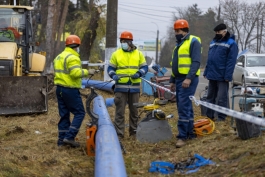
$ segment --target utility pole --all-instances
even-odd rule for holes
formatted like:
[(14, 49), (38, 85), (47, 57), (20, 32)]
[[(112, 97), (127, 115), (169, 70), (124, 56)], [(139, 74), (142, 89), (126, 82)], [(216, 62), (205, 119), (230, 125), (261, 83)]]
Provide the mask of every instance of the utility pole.
[(159, 61), (158, 60), (158, 47), (159, 43), (158, 45), (159, 41), (159, 30), (157, 30), (157, 34), (156, 43), (156, 63), (157, 65)]
[(107, 67), (109, 63), (110, 58), (112, 53), (116, 50), (117, 46), (117, 18), (118, 4), (118, 0), (107, 0), (107, 13), (106, 32), (106, 39), (105, 54), (105, 58), (104, 77), (104, 81), (109, 81), (110, 79), (107, 72)]
[(159, 30), (158, 26), (155, 22), (151, 22), (154, 23), (157, 27), (157, 31), (156, 44), (156, 58), (155, 59), (157, 65), (158, 63), (158, 44), (159, 40), (158, 42), (159, 38)]

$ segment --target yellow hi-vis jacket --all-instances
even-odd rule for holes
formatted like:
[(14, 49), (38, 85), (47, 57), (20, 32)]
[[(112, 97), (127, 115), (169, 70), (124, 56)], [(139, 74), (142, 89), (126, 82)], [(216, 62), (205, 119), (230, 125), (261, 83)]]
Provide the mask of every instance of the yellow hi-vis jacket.
[[(191, 57), (190, 56), (190, 46), (193, 38), (196, 38), (201, 44), (201, 40), (200, 38), (196, 36), (190, 35), (189, 39), (184, 41), (182, 45), (179, 47), (178, 52), (178, 70), (180, 74), (188, 74), (189, 72), (192, 61)], [(173, 51), (172, 58), (173, 61), (174, 54), (174, 51), (177, 49), (177, 46), (176, 46)], [(200, 75), (200, 69), (197, 70), (196, 75)], [(172, 66), (172, 61), (171, 61), (170, 65)], [(172, 75), (174, 76), (173, 72)]]
[[(115, 68), (116, 68), (116, 74), (120, 77), (121, 77), (118, 82), (116, 83), (115, 88), (140, 88), (141, 78), (135, 79), (130, 78), (130, 76), (134, 75), (142, 66), (146, 65), (146, 61), (142, 53), (138, 50), (137, 49), (130, 52), (125, 52), (120, 48), (113, 53), (110, 60), (109, 65)], [(129, 81), (133, 84), (131, 85), (126, 85)], [(127, 77), (122, 77), (123, 76), (129, 76)]]
[(54, 66), (54, 74), (55, 72), (54, 80), (54, 84), (66, 87), (73, 88), (81, 88), (82, 84), (82, 77), (88, 76), (88, 70), (86, 69), (82, 69), (81, 61), (79, 57), (79, 55), (76, 51), (69, 47), (66, 47), (64, 51), (55, 58), (53, 62)]

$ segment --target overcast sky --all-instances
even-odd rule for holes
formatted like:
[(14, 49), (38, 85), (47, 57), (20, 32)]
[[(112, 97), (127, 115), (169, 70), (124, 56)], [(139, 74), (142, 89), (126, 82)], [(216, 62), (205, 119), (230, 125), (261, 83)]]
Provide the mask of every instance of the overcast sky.
[(173, 21), (172, 23), (173, 16), (173, 12), (176, 12), (175, 8), (177, 7), (186, 8), (196, 3), (198, 4), (198, 8), (206, 12), (208, 8), (217, 6), (220, 0), (119, 0), (118, 3), (118, 37), (119, 33), (125, 30), (131, 31), (133, 34), (135, 39), (143, 40), (150, 39), (155, 39), (156, 37), (157, 30), (159, 30), (159, 39), (166, 37), (168, 27), (172, 27), (173, 31)]
[[(118, 0), (118, 37), (121, 32), (126, 30), (132, 32), (135, 40), (145, 40), (156, 39), (157, 34), (157, 30), (159, 30), (159, 39), (163, 39), (167, 35), (167, 31), (168, 27), (172, 27), (173, 31), (173, 21), (172, 23), (173, 12), (176, 12), (175, 8), (177, 7), (186, 8), (193, 5), (193, 4), (197, 3), (199, 9), (205, 12), (210, 8), (216, 8), (219, 4), (219, 0)], [(265, 0), (247, 0), (248, 3), (261, 1), (265, 1)], [(100, 3), (107, 3), (107, 0), (101, 0)]]

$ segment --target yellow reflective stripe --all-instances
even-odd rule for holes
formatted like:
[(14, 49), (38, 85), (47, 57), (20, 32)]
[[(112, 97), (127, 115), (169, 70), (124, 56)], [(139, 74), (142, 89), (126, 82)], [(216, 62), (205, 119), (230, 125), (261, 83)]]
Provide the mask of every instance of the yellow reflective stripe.
[(179, 58), (190, 58), (190, 55), (188, 54), (181, 54), (180, 53)]
[(82, 68), (79, 66), (71, 66), (73, 67), (69, 68), (69, 72), (74, 69), (77, 68)]
[[(67, 69), (66, 63), (67, 64), (66, 60), (69, 59), (67, 58), (73, 54), (69, 54), (65, 57), (64, 62), (64, 69), (62, 70), (55, 69), (54, 71), (59, 73), (63, 73), (68, 74), (70, 73)], [(57, 59), (59, 56), (56, 58)]]
[(57, 73), (65, 73), (65, 71), (63, 70), (53, 70)]
[(117, 74), (117, 76), (124, 77), (130, 77), (130, 75), (126, 74)]
[(118, 66), (117, 69), (139, 69), (139, 67), (137, 66)]
[(188, 68), (192, 65), (190, 64), (179, 64), (179, 66), (178, 64), (179, 68), (184, 67), (188, 67)]
[(123, 85), (115, 84), (115, 88), (140, 88), (140, 85)]

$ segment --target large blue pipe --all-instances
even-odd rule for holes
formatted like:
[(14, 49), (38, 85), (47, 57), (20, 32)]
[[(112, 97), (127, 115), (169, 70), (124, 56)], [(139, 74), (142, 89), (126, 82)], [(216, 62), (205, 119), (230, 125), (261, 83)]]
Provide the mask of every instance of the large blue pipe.
[(97, 89), (107, 91), (109, 92), (113, 92), (114, 90), (115, 84), (112, 82), (107, 82), (96, 80), (86, 79), (82, 79), (82, 85), (84, 85), (86, 87), (93, 87)]
[(102, 96), (97, 96), (94, 100), (93, 109), (94, 113), (98, 114), (99, 118), (98, 123), (98, 127), (96, 135), (95, 164), (95, 177), (125, 177), (127, 176), (124, 162), (122, 154), (121, 148), (117, 135), (116, 131), (112, 123), (106, 108), (105, 103), (105, 102)]

